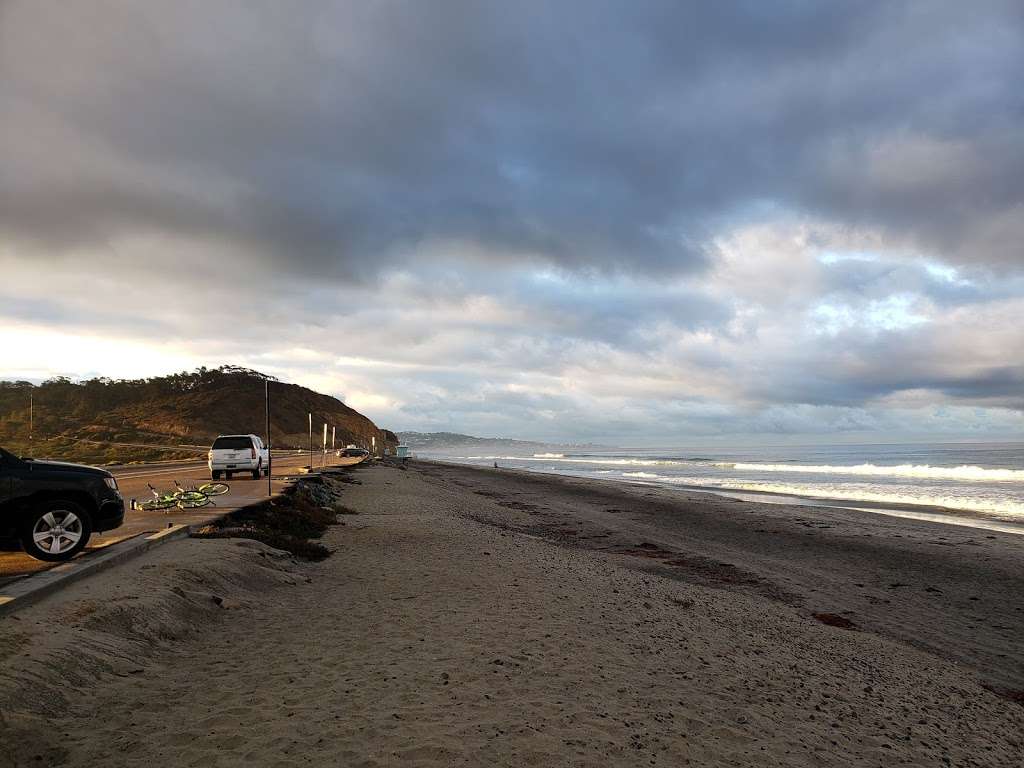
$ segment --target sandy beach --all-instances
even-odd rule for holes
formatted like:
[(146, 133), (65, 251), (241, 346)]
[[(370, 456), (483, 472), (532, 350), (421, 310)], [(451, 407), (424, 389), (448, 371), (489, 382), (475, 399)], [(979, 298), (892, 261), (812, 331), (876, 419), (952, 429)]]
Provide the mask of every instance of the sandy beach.
[(356, 512), (322, 539), (335, 555), (319, 563), (299, 562), (260, 543), (227, 539), (181, 541), (76, 585), (0, 623), (0, 765), (322, 766), (472, 765), (542, 766), (675, 765), (742, 766), (1020, 766), (1024, 760), (1024, 706), (1012, 699), (1024, 685), (1024, 538), (849, 511), (761, 504), (581, 480), (415, 462), (407, 469), (378, 465), (353, 472), (342, 502)]

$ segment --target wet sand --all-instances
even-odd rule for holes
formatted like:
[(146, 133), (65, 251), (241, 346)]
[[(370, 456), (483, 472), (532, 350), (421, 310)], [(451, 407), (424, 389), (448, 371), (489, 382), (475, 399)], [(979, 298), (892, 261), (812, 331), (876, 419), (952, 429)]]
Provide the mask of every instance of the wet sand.
[[(1024, 757), (1024, 708), (981, 686), (1018, 681), (1020, 652), (995, 625), (1019, 620), (1020, 545), (1015, 539), (831, 510), (778, 507), (699, 497), (665, 499), (656, 491), (508, 472), (415, 463), (408, 471), (385, 466), (358, 470), (342, 501), (360, 513), (324, 537), (336, 554), (320, 564), (298, 564), (254, 542), (185, 541), (88, 580), (23, 612), (0, 627), (0, 765), (481, 765), (536, 766), (679, 765), (1020, 765)], [(928, 648), (944, 630), (953, 633), (952, 651)], [(814, 612), (850, 622), (856, 630), (822, 624)], [(978, 649), (969, 653), (964, 638), (973, 621)], [(856, 570), (862, 587), (845, 580)]]
[(416, 467), (424, 474), (493, 499), (502, 512), (486, 517), (491, 523), (530, 532), (564, 545), (620, 554), (627, 551), (651, 560), (646, 567), (670, 578), (761, 595), (812, 612), (839, 614), (861, 629), (893, 637), (974, 669), (983, 683), (1009, 691), (1024, 691), (1024, 535), (893, 517), (871, 511), (739, 501), (707, 493), (670, 490), (605, 481), (422, 462)]

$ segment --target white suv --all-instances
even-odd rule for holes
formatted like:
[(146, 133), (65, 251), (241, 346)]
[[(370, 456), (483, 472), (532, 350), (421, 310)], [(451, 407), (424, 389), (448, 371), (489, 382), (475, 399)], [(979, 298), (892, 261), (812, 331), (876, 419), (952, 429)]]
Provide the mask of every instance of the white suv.
[(252, 434), (246, 435), (223, 435), (216, 438), (208, 455), (208, 464), (212, 479), (217, 480), (223, 473), (228, 480), (234, 472), (250, 472), (254, 480), (269, 471), (269, 452), (259, 436)]

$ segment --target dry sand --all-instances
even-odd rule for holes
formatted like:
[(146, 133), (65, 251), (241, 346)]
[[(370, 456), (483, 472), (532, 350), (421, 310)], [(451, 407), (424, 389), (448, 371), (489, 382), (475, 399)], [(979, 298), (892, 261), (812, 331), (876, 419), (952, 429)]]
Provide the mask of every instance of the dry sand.
[[(252, 541), (189, 541), (176, 543), (64, 591), (0, 624), (0, 765), (306, 766), (469, 765), (550, 766), (725, 765), (1020, 766), (1024, 761), (1024, 708), (981, 687), (979, 670), (876, 633), (828, 627), (812, 619), (798, 579), (779, 584), (740, 548), (731, 568), (697, 550), (725, 546), (726, 533), (692, 531), (692, 551), (680, 554), (669, 541), (633, 541), (633, 554), (594, 542), (629, 540), (633, 525), (657, 526), (658, 515), (626, 506), (644, 499), (644, 490), (585, 489), (542, 478), (427, 466), (408, 471), (382, 466), (356, 472), (363, 484), (349, 486), (343, 502), (360, 512), (324, 538), (338, 552), (320, 564), (298, 564)], [(626, 531), (604, 526), (604, 539), (580, 539), (599, 514), (623, 520)], [(618, 513), (585, 499), (590, 491), (623, 502)], [(776, 515), (786, 531), (784, 512), (742, 512), (760, 521)], [(1001, 563), (1013, 544), (987, 553)], [(815, 510), (791, 511), (805, 519), (823, 520)], [(1019, 606), (1019, 594), (1001, 598)]]

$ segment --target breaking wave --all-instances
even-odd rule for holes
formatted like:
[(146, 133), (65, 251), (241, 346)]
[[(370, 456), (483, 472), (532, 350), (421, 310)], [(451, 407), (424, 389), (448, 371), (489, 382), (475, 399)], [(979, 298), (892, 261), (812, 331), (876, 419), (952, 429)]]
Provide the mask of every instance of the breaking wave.
[(881, 466), (868, 463), (850, 466), (786, 464), (732, 463), (719, 465), (739, 470), (769, 472), (815, 474), (835, 474), (880, 477), (898, 477), (940, 480), (998, 482), (1024, 482), (1024, 470), (984, 468), (976, 466), (941, 467), (908, 464), (889, 466)]
[(530, 457), (520, 456), (455, 456), (450, 458), (474, 460), (504, 460), (550, 462), (620, 466), (678, 466), (685, 465), (689, 462), (667, 460), (620, 458), (611, 458), (605, 459), (566, 457), (560, 454), (536, 454)]
[(976, 491), (943, 493), (934, 489), (910, 486), (894, 486), (890, 487), (858, 485), (852, 483), (811, 485), (770, 482), (745, 481), (737, 478), (721, 478), (668, 476), (645, 472), (622, 472), (624, 478), (652, 481), (660, 484), (689, 486), (711, 490), (760, 492), (852, 502), (939, 507), (955, 510), (1009, 516), (1013, 518), (1024, 517), (1024, 502), (1003, 497), (982, 495)]
[(971, 465), (951, 467), (906, 464), (889, 466), (867, 463), (856, 465), (820, 465), (789, 463), (716, 462), (703, 458), (681, 459), (614, 457), (603, 458), (566, 456), (558, 453), (543, 453), (530, 456), (471, 456), (458, 458), (494, 460), (541, 461), (604, 466), (643, 467), (692, 467), (696, 464), (746, 472), (844, 475), (872, 477), (908, 478), (970, 482), (1024, 482), (1024, 470), (1017, 469), (987, 468)]

